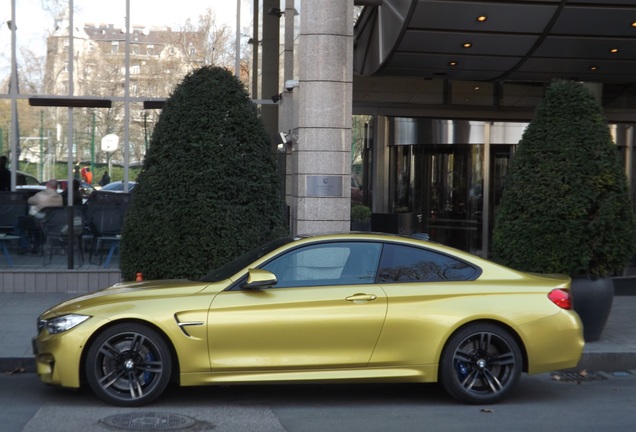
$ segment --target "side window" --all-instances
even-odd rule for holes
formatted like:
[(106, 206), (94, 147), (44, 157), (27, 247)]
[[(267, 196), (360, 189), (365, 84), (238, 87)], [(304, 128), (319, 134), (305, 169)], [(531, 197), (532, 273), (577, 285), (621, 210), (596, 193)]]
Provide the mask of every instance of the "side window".
[(275, 274), (278, 281), (275, 288), (335, 285), (345, 285), (374, 283), (382, 245), (378, 243), (354, 242), (335, 242), (308, 246), (295, 249), (267, 263), (262, 268)]
[(384, 250), (378, 274), (379, 283), (423, 282), (458, 281), (470, 280), (478, 276), (479, 270), (466, 263), (446, 255), (425, 249), (393, 244), (386, 244)]

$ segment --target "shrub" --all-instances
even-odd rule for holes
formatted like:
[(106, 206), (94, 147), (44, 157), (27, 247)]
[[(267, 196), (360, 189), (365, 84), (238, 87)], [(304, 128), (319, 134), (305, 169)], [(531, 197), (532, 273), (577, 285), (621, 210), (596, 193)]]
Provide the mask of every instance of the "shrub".
[(351, 222), (368, 223), (371, 219), (371, 212), (370, 208), (364, 205), (355, 205), (351, 207)]
[(507, 177), (493, 232), (493, 259), (518, 270), (548, 273), (563, 273), (572, 276), (607, 276), (613, 271), (623, 268), (633, 253), (634, 237), (634, 215), (628, 192), (625, 172), (619, 161), (618, 149), (613, 143), (601, 106), (590, 92), (582, 84), (570, 81), (555, 81), (550, 86), (532, 121), (524, 132)]
[(269, 140), (255, 107), (240, 81), (224, 68), (204, 67), (187, 75), (166, 102), (152, 136), (149, 148), (137, 181), (133, 203), (126, 216), (122, 237), (121, 269), (125, 279), (132, 280), (137, 272), (142, 272), (145, 279), (197, 278), (264, 242), (287, 232), (284, 228), (280, 182)]

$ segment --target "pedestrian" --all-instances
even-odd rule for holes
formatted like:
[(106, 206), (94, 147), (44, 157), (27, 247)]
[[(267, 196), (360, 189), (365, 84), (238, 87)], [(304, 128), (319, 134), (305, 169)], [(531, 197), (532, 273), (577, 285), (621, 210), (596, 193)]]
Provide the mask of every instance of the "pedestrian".
[(86, 182), (90, 184), (92, 184), (93, 176), (91, 170), (90, 172), (90, 167), (85, 167), (81, 169), (81, 171), (82, 179)]
[(0, 156), (0, 191), (11, 191), (11, 175), (9, 169), (7, 168), (8, 158), (5, 156)]
[(110, 175), (109, 177), (108, 171), (105, 171), (100, 181), (99, 180), (99, 185), (103, 187), (104, 186), (111, 182)]

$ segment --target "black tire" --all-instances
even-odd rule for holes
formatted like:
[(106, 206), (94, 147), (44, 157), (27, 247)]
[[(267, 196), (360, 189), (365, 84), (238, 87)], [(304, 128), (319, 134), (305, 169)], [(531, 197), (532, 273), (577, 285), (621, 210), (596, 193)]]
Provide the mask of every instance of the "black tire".
[(522, 355), (517, 343), (508, 331), (496, 325), (487, 323), (476, 323), (459, 330), (449, 339), (443, 352), (440, 364), (439, 379), (444, 389), (453, 397), (465, 403), (474, 404), (489, 404), (497, 402), (506, 396), (518, 382), (522, 367)]
[(112, 405), (131, 407), (144, 405), (153, 401), (163, 393), (171, 378), (172, 361), (168, 347), (163, 338), (154, 330), (141, 324), (131, 323), (124, 323), (108, 328), (95, 339), (89, 348), (86, 358), (85, 370), (88, 383), (96, 395)]

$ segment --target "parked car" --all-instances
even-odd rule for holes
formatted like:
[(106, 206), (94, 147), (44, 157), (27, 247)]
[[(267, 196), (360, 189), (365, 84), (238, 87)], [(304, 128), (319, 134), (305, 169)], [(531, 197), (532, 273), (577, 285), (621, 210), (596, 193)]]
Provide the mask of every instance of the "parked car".
[[(39, 184), (35, 185), (20, 185), (16, 186), (16, 191), (25, 191), (29, 194), (29, 198), (30, 197), (41, 191), (46, 189), (46, 186), (43, 186)], [(58, 193), (62, 193), (60, 189), (58, 189)]]
[[(101, 188), (99, 191), (122, 192), (124, 191), (124, 182), (122, 181), (115, 181), (109, 183)], [(136, 182), (134, 181), (129, 181), (128, 184), (128, 190), (129, 192), (133, 190), (136, 186)]]
[(572, 308), (568, 276), (528, 274), (506, 268), (481, 258), (417, 237), (357, 233), (351, 234), (293, 237), (276, 240), (245, 254), (196, 281), (174, 280), (126, 282), (61, 303), (43, 313), (37, 320), (38, 333), (33, 342), (38, 374), (44, 383), (73, 388), (86, 384), (103, 400), (119, 406), (139, 406), (157, 399), (172, 381), (184, 386), (265, 382), (439, 382), (452, 396), (466, 403), (491, 404), (505, 397), (514, 388), (522, 372), (536, 373), (576, 367), (584, 347), (580, 320)]
[(40, 181), (34, 176), (28, 173), (20, 171), (16, 171), (16, 186), (35, 186), (40, 184)]

